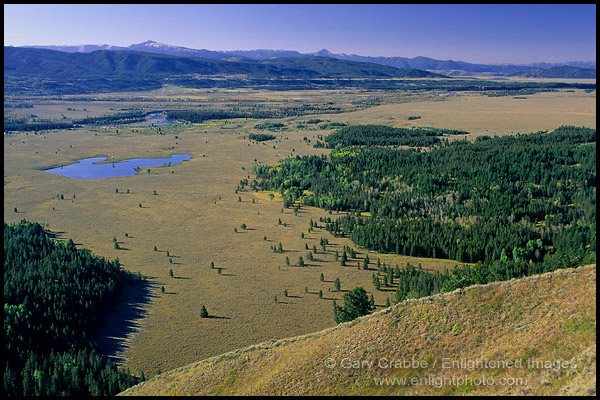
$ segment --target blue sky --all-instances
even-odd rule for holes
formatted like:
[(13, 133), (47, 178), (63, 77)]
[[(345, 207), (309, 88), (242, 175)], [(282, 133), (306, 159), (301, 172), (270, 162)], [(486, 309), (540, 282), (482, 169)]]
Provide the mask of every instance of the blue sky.
[(110, 44), (120, 46), (152, 40), (162, 43), (199, 49), (220, 50), (285, 49), (308, 53), (325, 48), (332, 52), (370, 56), (428, 57), (445, 60), (449, 59), (477, 63), (508, 63), (596, 61), (596, 4), (567, 5), (519, 4), (495, 5), (490, 4), (472, 5), (432, 4), (418, 5), (396, 4), (324, 4), (232, 4), (216, 5), (106, 4), (102, 5), (72, 4), (57, 5), (49, 4), (32, 5), (4, 4), (4, 46), (45, 45)]

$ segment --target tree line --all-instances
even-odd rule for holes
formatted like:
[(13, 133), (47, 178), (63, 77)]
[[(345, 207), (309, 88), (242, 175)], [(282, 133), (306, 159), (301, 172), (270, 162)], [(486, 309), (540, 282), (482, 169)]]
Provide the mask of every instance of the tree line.
[(24, 118), (4, 118), (4, 132), (10, 132), (37, 131), (56, 129), (68, 129), (75, 128), (81, 125), (97, 125), (120, 124), (126, 124), (144, 121), (145, 111), (132, 111), (97, 117), (89, 117), (77, 119), (70, 121), (32, 120)]
[(262, 133), (250, 133), (248, 137), (251, 141), (252, 140), (259, 142), (271, 140), (276, 139), (276, 136), (270, 134)]
[(338, 129), (335, 133), (328, 135), (325, 139), (325, 147), (330, 148), (354, 146), (397, 146), (430, 147), (440, 143), (440, 136), (446, 135), (469, 134), (465, 131), (445, 129), (423, 128), (398, 128), (382, 125), (355, 125)]

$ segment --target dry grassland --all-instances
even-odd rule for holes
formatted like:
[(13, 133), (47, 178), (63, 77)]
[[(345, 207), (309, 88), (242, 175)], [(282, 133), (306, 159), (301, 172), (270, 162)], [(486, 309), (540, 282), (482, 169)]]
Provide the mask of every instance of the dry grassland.
[[(398, 127), (419, 127), (426, 126), (439, 128), (460, 129), (470, 132), (472, 137), (484, 135), (499, 135), (536, 132), (542, 130), (552, 130), (562, 125), (574, 125), (596, 128), (596, 92), (588, 93), (580, 90), (573, 92), (542, 93), (517, 97), (525, 98), (515, 98), (510, 96), (490, 97), (479, 95), (453, 95), (433, 101), (421, 101), (396, 104), (388, 104), (348, 114), (343, 114), (335, 121), (346, 122), (350, 124), (367, 123), (383, 124)], [(408, 121), (408, 116), (421, 116), (421, 118)]]
[[(295, 131), (296, 122), (313, 118), (352, 123), (379, 123), (397, 126), (419, 125), (463, 129), (479, 134), (522, 132), (552, 129), (564, 124), (595, 126), (595, 95), (578, 91), (532, 95), (525, 99), (456, 96), (447, 100), (385, 105), (351, 113), (281, 119), (292, 129), (276, 136), (285, 139), (255, 144), (244, 138), (257, 121), (209, 124), (180, 129), (178, 137), (140, 133), (116, 134), (114, 129), (61, 131), (37, 135), (18, 134), (4, 137), (4, 222), (16, 222), (22, 219), (46, 223), (62, 239), (72, 238), (75, 243), (109, 259), (119, 258), (125, 269), (149, 277), (151, 301), (143, 305), (145, 318), (133, 323), (138, 333), (127, 332), (130, 345), (121, 356), (134, 374), (143, 370), (147, 377), (206, 358), (271, 339), (279, 339), (321, 330), (334, 325), (332, 307), (333, 300), (342, 303), (343, 291), (360, 286), (374, 293), (376, 304), (381, 308), (394, 291), (374, 291), (372, 280), (377, 255), (370, 254), (371, 270), (359, 270), (355, 265), (364, 258), (364, 249), (346, 268), (334, 261), (333, 253), (352, 243), (348, 239), (334, 238), (321, 228), (307, 234), (310, 219), (316, 221), (327, 212), (313, 208), (302, 208), (297, 216), (277, 199), (270, 200), (265, 193), (234, 192), (240, 180), (248, 177), (254, 159), (264, 164), (273, 163), (292, 154), (319, 154), (324, 151), (306, 144), (302, 137), (329, 133), (325, 131)], [(74, 162), (79, 159), (98, 156), (114, 157), (115, 161), (140, 157), (163, 157), (172, 154), (194, 154), (194, 159), (169, 167), (152, 167), (149, 175), (145, 168), (137, 176), (90, 180), (79, 180), (46, 173), (44, 169)], [(384, 255), (380, 260), (389, 264), (421, 263), (427, 269), (452, 268), (454, 261)], [(303, 268), (285, 265), (286, 255), (293, 265), (301, 255), (309, 265)], [(307, 261), (305, 245), (319, 249), (313, 262)], [(324, 255), (319, 246), (321, 236), (329, 239), (328, 251)], [(199, 313), (203, 304), (213, 318), (201, 319)], [(342, 292), (336, 292), (333, 283), (338, 276), (341, 280)], [(277, 254), (270, 249), (280, 242), (285, 252)], [(416, 114), (423, 117), (409, 123), (406, 117)], [(112, 236), (117, 237), (121, 250), (113, 247)], [(289, 92), (272, 95), (284, 98)], [(175, 277), (168, 277), (171, 267)], [(322, 272), (326, 282), (319, 281)]]
[(126, 390), (122, 395), (338, 395), (400, 395), (404, 396), (497, 395), (596, 395), (596, 264), (507, 281), (478, 285), (444, 294), (408, 300), (381, 311), (323, 331), (278, 341), (270, 341), (207, 359), (163, 374)]

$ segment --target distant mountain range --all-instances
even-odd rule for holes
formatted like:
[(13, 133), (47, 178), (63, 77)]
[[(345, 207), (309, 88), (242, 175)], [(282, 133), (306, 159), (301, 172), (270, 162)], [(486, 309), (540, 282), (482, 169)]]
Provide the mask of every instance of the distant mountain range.
[(382, 78), (445, 78), (444, 75), (416, 69), (400, 69), (368, 62), (357, 62), (317, 56), (281, 57), (262, 59), (238, 58), (218, 59), (202, 57), (180, 56), (130, 50), (97, 50), (90, 52), (66, 52), (48, 49), (17, 47), (4, 47), (4, 94), (75, 94), (99, 92), (153, 90), (159, 88), (166, 83), (190, 85), (194, 87), (213, 87), (217, 85), (243, 85), (247, 84), (283, 88), (323, 88), (323, 84), (329, 84), (341, 80), (376, 80)]
[[(223, 52), (190, 49), (151, 42), (126, 47), (85, 45), (79, 46), (47, 46), (53, 49), (4, 46), (4, 94), (74, 94), (102, 92), (153, 90), (169, 84), (200, 88), (209, 87), (267, 87), (277, 90), (359, 87), (372, 89), (402, 85), (403, 78), (418, 78), (437, 79), (436, 87), (458, 91), (457, 85), (464, 90), (474, 86), (473, 77), (460, 84), (453, 77), (473, 75), (506, 76), (523, 76), (545, 78), (596, 78), (595, 69), (572, 66), (559, 66), (548, 68), (507, 66), (489, 66), (451, 61), (442, 61), (421, 57), (406, 59), (398, 57), (370, 57), (333, 55), (325, 49), (310, 55), (290, 51), (270, 50)], [(488, 90), (516, 90), (514, 85), (495, 83), (484, 84)], [(418, 85), (431, 89), (431, 85), (421, 82)]]
[[(124, 47), (108, 45), (51, 46), (25, 46), (32, 48), (40, 48), (49, 49), (72, 53), (88, 53), (100, 50), (123, 51), (138, 51), (184, 57), (198, 57), (221, 60), (226, 60), (234, 58), (252, 60), (264, 60), (272, 58), (314, 56), (332, 58), (341, 60), (373, 63), (400, 69), (417, 69), (454, 76), (485, 75), (497, 75), (554, 78), (595, 78), (596, 62), (575, 61), (557, 64), (545, 63), (537, 63), (526, 65), (503, 64), (499, 65), (478, 64), (449, 60), (440, 60), (424, 57), (407, 58), (403, 57), (380, 57), (362, 56), (354, 54), (334, 54), (325, 49), (312, 53), (302, 53), (291, 50), (270, 50), (266, 49), (254, 50), (217, 51), (202, 49), (195, 49), (158, 43), (153, 40)], [(553, 67), (572, 67), (559, 69)], [(547, 69), (551, 70), (547, 72), (543, 72)]]
[(96, 50), (92, 52), (79, 52), (71, 53), (47, 49), (16, 47), (4, 47), (4, 72), (11, 75), (26, 74), (37, 74), (53, 78), (69, 77), (84, 74), (134, 74), (151, 76), (166, 76), (192, 74), (205, 76), (224, 75), (242, 75), (254, 78), (282, 77), (303, 79), (330, 78), (397, 78), (418, 77), (437, 78), (445, 76), (435, 73), (413, 69), (400, 69), (372, 63), (341, 60), (332, 58), (306, 55), (298, 57), (281, 57), (261, 59), (237, 58), (220, 59), (192, 56), (193, 52), (186, 56), (146, 52), (135, 50)]

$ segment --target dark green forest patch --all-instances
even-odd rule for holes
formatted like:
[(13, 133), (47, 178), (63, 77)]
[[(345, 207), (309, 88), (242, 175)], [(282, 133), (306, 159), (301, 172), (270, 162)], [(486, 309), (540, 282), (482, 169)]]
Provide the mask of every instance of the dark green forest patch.
[(378, 146), (395, 140), (395, 129), (378, 129), (372, 138), (361, 134), (365, 126), (344, 128), (324, 139), (339, 146), (328, 156), (298, 156), (280, 161), (278, 165), (254, 165), (258, 188), (279, 191), (287, 207), (296, 202), (329, 210), (346, 211), (342, 217), (324, 219), (326, 229), (336, 236), (349, 237), (359, 246), (380, 252), (422, 257), (455, 259), (466, 264), (449, 272), (434, 275), (414, 268), (393, 270), (390, 280), (401, 279), (396, 298), (401, 301), (408, 295), (424, 295), (474, 284), (514, 278), (594, 262), (596, 245), (596, 130), (565, 125), (552, 132), (541, 132), (524, 135), (480, 138), (473, 142), (465, 141), (443, 142), (425, 153), (416, 149), (396, 149)]
[(95, 255), (87, 249), (77, 249), (71, 239), (66, 243), (52, 239), (40, 224), (23, 220), (16, 224), (4, 224), (4, 332), (5, 350), (3, 361), (5, 395), (34, 396), (68, 396), (114, 395), (139, 382), (140, 378), (118, 369), (116, 365), (99, 354), (94, 343), (88, 340), (98, 327), (116, 295), (136, 279), (122, 269), (118, 260), (110, 261)]

